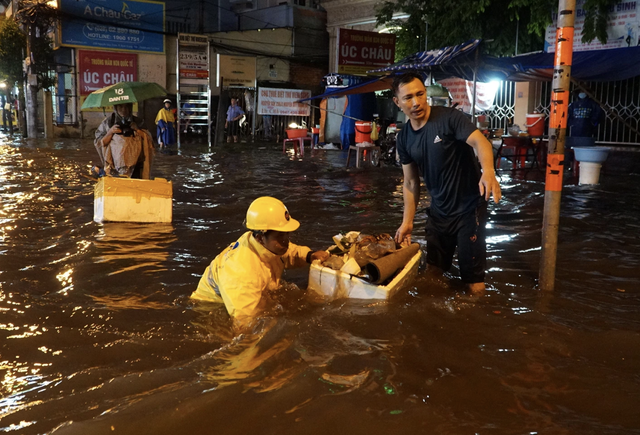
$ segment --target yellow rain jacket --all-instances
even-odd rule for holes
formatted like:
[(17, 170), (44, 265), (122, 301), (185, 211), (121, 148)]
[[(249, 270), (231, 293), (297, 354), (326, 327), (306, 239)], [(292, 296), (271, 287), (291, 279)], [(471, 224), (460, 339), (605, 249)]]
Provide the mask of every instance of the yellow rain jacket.
[(159, 111), (155, 120), (156, 125), (161, 119), (167, 123), (175, 123), (176, 120), (174, 115), (173, 112), (163, 107)]
[(206, 269), (195, 292), (190, 296), (194, 299), (224, 303), (229, 314), (237, 319), (256, 316), (263, 291), (276, 290), (280, 285), (280, 279), (285, 268), (303, 267), (307, 265), (306, 258), (311, 249), (290, 243), (288, 250), (282, 257), (270, 252), (253, 237), (250, 230), (218, 255)]

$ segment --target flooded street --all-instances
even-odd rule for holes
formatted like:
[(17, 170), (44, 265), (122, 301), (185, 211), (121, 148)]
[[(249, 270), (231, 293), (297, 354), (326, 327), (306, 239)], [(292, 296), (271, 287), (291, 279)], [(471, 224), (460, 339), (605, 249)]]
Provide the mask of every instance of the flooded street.
[[(333, 235), (351, 230), (394, 233), (402, 218), (402, 170), (393, 166), (345, 170), (346, 152), (309, 150), (300, 161), (276, 144), (208, 147), (190, 143), (174, 154), (157, 154), (152, 174), (174, 182), (173, 224), (93, 223), (93, 180), (85, 176), (98, 157), (91, 141), (65, 139), (54, 142), (9, 141), (0, 136), (0, 431), (18, 434), (317, 434), (640, 434), (640, 153), (627, 153), (616, 160), (626, 168), (605, 167), (599, 187), (578, 186), (567, 178), (563, 192), (555, 292), (542, 292), (537, 288), (544, 198), (544, 173), (502, 171), (503, 201), (489, 206), (487, 293), (478, 299), (464, 294), (455, 269), (450, 277), (431, 279), (421, 272), (411, 288), (401, 291), (391, 302), (337, 301), (323, 306), (306, 301), (307, 269), (284, 272), (287, 283), (276, 310), (263, 318), (253, 334), (235, 337), (223, 305), (197, 304), (188, 299), (208, 263), (243, 232), (242, 222), (248, 205), (258, 196), (271, 195), (281, 199), (301, 225), (291, 240), (318, 249), (329, 247)], [(414, 239), (424, 244), (424, 212), (415, 223)]]

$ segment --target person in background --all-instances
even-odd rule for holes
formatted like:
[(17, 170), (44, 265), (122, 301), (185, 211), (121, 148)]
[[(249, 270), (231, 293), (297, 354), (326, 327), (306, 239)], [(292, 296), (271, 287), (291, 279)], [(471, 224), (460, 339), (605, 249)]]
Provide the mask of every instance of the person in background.
[(573, 149), (576, 146), (595, 146), (595, 137), (598, 125), (604, 120), (604, 112), (598, 103), (592, 99), (584, 91), (578, 91), (576, 100), (571, 103), (568, 108), (566, 148), (565, 167), (569, 170), (575, 170), (575, 161)]
[(105, 175), (149, 179), (154, 152), (153, 140), (149, 131), (143, 128), (143, 120), (132, 115), (133, 103), (114, 105), (114, 112), (104, 119), (96, 131), (94, 144), (102, 162), (103, 168), (94, 166), (91, 171), (94, 176), (101, 176)]
[(183, 133), (187, 134), (189, 131), (190, 120), (191, 121), (190, 117), (196, 113), (191, 109), (195, 108), (194, 104), (189, 102), (185, 102), (182, 106), (181, 116), (182, 120), (180, 128), (181, 128)]
[(231, 143), (231, 139), (233, 136), (233, 142), (238, 143), (239, 120), (244, 116), (244, 112), (241, 107), (237, 105), (237, 98), (231, 98), (231, 103), (227, 110), (226, 117), (225, 127), (227, 130), (227, 143)]
[(248, 230), (236, 241), (221, 252), (206, 269), (199, 282), (197, 289), (191, 294), (192, 299), (224, 303), (227, 310), (237, 326), (243, 327), (268, 306), (267, 293), (275, 291), (280, 287), (282, 274), (285, 268), (303, 267), (315, 260), (325, 261), (330, 255), (325, 251), (312, 251), (309, 247), (295, 245), (289, 241), (289, 234), (300, 227), (299, 222), (291, 217), (285, 205), (278, 199), (271, 197), (260, 197), (252, 202), (246, 213), (245, 226)]
[(604, 113), (599, 104), (592, 99), (584, 92), (578, 92), (578, 99), (572, 102), (569, 106), (568, 110), (567, 127), (571, 137), (593, 137), (597, 131), (597, 127), (604, 117)]
[(174, 113), (171, 108), (171, 100), (165, 99), (163, 102), (164, 107), (160, 109), (156, 117), (158, 143), (162, 149), (174, 145), (176, 142), (176, 118)]
[(461, 278), (471, 292), (480, 293), (486, 288), (484, 283), (486, 260), (485, 228), (487, 216), (487, 203), (491, 195), (496, 203), (501, 199), (500, 186), (495, 176), (492, 146), (480, 131), (459, 111), (452, 108), (438, 106), (430, 107), (427, 101), (427, 92), (421, 76), (413, 73), (407, 73), (395, 78), (393, 84), (394, 102), (410, 120), (397, 136), (397, 148), (403, 170), (404, 180), (403, 188), (404, 208), (403, 220), (395, 235), (396, 242), (403, 245), (410, 243), (414, 219), (420, 196), (420, 174), (431, 196), (430, 206), (427, 210), (426, 238), (427, 244), (427, 265), (440, 271), (447, 271), (451, 266), (454, 253), (457, 247)]
[(1, 94), (1, 102), (0, 109), (2, 109), (2, 114), (3, 130), (7, 132), (7, 123), (10, 134), (13, 134), (13, 108), (14, 106), (13, 99), (10, 93), (5, 96)]
[(244, 95), (244, 110), (246, 118), (245, 117), (245, 122), (251, 131), (253, 125), (254, 109), (253, 91), (245, 90)]
[(263, 123), (263, 127), (264, 139), (269, 141), (271, 140), (273, 135), (272, 132), (272, 116), (270, 115), (263, 115), (262, 117)]

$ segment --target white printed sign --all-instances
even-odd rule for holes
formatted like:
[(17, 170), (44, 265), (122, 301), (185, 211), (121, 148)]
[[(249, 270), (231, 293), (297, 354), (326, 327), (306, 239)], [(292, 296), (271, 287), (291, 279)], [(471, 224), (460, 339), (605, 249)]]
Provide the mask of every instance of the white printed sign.
[(308, 90), (288, 89), (264, 88), (260, 88), (258, 96), (258, 115), (277, 115), (300, 116), (310, 116), (310, 105), (303, 103), (297, 103), (296, 101), (310, 97), (312, 93)]
[(227, 87), (247, 87), (254, 88), (257, 82), (256, 75), (256, 57), (240, 56), (235, 56), (218, 54), (218, 58), (217, 65), (218, 69), (217, 76), (217, 85)]
[[(607, 30), (608, 39), (606, 44), (602, 44), (597, 38), (588, 44), (581, 41), (585, 15), (586, 13), (583, 8), (584, 0), (577, 0), (575, 12), (573, 51), (583, 51), (616, 48), (621, 48), (639, 45), (640, 24), (637, 11), (638, 1), (624, 1), (610, 8)], [(557, 14), (554, 14), (553, 23), (546, 29), (544, 52), (555, 52), (555, 44), (557, 24)]]
[[(451, 78), (438, 81), (438, 83), (445, 87), (450, 93), (452, 97), (452, 104), (458, 103), (457, 109), (462, 109), (464, 113), (470, 114), (471, 110), (473, 94), (473, 82), (458, 78)], [(476, 103), (476, 113), (484, 111), (491, 110), (494, 104), (495, 97), (499, 84), (497, 83), (491, 83), (477, 82)]]
[(208, 78), (208, 47), (188, 46), (180, 47), (179, 56), (179, 69), (181, 78), (196, 78), (200, 79), (204, 78)]

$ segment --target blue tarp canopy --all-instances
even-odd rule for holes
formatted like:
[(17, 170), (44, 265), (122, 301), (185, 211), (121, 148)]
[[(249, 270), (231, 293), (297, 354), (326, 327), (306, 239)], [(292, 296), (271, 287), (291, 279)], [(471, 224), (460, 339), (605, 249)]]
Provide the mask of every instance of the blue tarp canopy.
[[(476, 70), (477, 80), (483, 82), (495, 80), (522, 81), (552, 81), (555, 54), (540, 52), (508, 57), (495, 57), (478, 53), (477, 66), (475, 54), (482, 40), (472, 40), (463, 44), (430, 51), (417, 52), (390, 66), (370, 71), (371, 74), (384, 74), (384, 77), (375, 77), (366, 82), (345, 88), (335, 89), (307, 100), (390, 89), (393, 76), (411, 71), (415, 71), (431, 75), (436, 80), (452, 77), (458, 77), (471, 81)], [(640, 75), (640, 46), (626, 48), (595, 50), (574, 52), (571, 71), (571, 78), (580, 81), (616, 81), (632, 78)]]
[[(369, 71), (369, 73), (382, 73), (394, 75), (408, 71), (430, 72), (436, 80), (451, 77), (457, 77), (472, 81), (475, 69), (478, 81), (487, 82), (494, 80), (523, 81), (552, 81), (555, 54), (539, 52), (509, 57), (497, 57), (479, 54), (476, 64), (475, 55), (481, 40), (473, 40), (462, 44), (437, 50), (416, 53), (388, 67)], [(583, 81), (615, 81), (627, 79), (640, 75), (640, 47), (630, 47), (626, 48), (594, 50), (574, 52), (571, 71), (572, 79)]]
[(430, 74), (437, 80), (454, 76), (473, 79), (473, 73), (475, 65), (476, 53), (482, 40), (476, 39), (461, 44), (434, 50), (418, 52), (413, 54), (390, 66), (374, 70), (368, 71), (371, 74), (377, 74), (396, 75), (412, 71), (418, 71)]
[[(626, 48), (595, 50), (574, 52), (571, 71), (571, 78), (580, 81), (616, 81), (628, 79), (640, 75), (640, 46)], [(487, 56), (483, 57), (479, 71), (479, 77), (494, 79), (516, 81), (551, 81), (553, 77), (553, 68), (555, 53), (534, 53), (516, 56), (499, 58)]]

